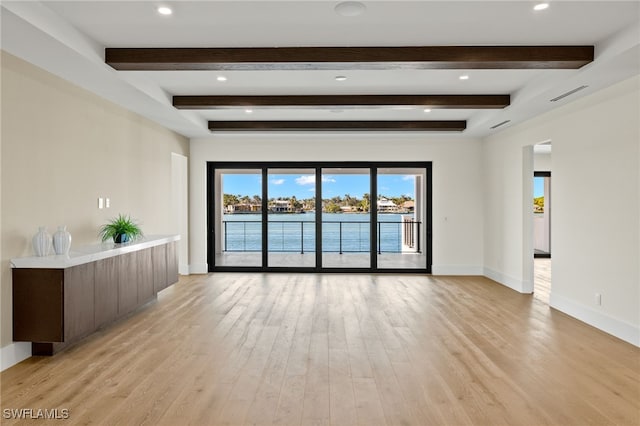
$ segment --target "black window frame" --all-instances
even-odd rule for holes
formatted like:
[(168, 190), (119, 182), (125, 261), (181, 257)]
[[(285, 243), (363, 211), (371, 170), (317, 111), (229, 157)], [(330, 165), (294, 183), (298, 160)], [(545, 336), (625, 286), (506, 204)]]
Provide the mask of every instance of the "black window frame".
[[(304, 161), (266, 162), (209, 161), (207, 165), (207, 259), (209, 272), (275, 272), (314, 273), (383, 273), (432, 274), (433, 237), (432, 190), (432, 161), (414, 162), (312, 162)], [(425, 252), (425, 268), (377, 268), (377, 203), (371, 203), (371, 237), (371, 263), (369, 268), (338, 268), (322, 266), (322, 238), (316, 237), (316, 263), (314, 267), (278, 267), (268, 266), (266, 197), (268, 184), (267, 175), (269, 169), (314, 169), (317, 177), (321, 175), (322, 169), (329, 168), (351, 168), (370, 169), (370, 192), (372, 201), (377, 199), (377, 170), (391, 168), (419, 168), (425, 170), (424, 194), (425, 204), (424, 226), (426, 227), (424, 248)], [(262, 266), (219, 266), (215, 264), (215, 215), (216, 207), (214, 194), (215, 186), (215, 175), (217, 169), (260, 169), (262, 174)], [(322, 212), (321, 179), (316, 179), (316, 212)], [(320, 236), (322, 224), (321, 215), (316, 215), (316, 236)]]

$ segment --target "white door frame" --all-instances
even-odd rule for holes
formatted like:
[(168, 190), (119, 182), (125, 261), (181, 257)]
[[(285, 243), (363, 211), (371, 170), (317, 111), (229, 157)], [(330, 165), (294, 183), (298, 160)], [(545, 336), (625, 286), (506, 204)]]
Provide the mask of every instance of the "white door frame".
[(188, 206), (188, 157), (175, 153), (171, 153), (171, 172), (172, 188), (171, 197), (173, 232), (179, 234), (180, 238), (178, 254), (178, 270), (180, 275), (189, 275), (189, 260), (188, 255), (189, 251)]
[(534, 289), (534, 242), (533, 211), (532, 207), (533, 201), (533, 191), (534, 157), (533, 145), (523, 146), (522, 181), (523, 187), (522, 214), (522, 221), (523, 229), (522, 240), (522, 293), (533, 293)]

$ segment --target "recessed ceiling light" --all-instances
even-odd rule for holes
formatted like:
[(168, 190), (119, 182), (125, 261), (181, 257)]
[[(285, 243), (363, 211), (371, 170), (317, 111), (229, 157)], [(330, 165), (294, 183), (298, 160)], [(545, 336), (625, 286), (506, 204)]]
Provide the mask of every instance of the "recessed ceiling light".
[(157, 8), (158, 13), (159, 13), (162, 15), (171, 15), (172, 13), (172, 9), (168, 7), (164, 6), (162, 6)]
[(245, 113), (249, 114), (253, 112), (253, 110), (251, 109), (245, 109)]
[(336, 76), (335, 79), (337, 81), (343, 81), (347, 80), (347, 77), (345, 76)]
[(346, 16), (351, 17), (360, 15), (364, 13), (366, 9), (366, 7), (363, 3), (355, 1), (345, 1), (347, 2), (342, 2), (336, 5), (334, 9), (336, 13), (342, 16)]
[(540, 3), (536, 5), (535, 4), (534, 9), (536, 11), (540, 11), (548, 8), (549, 7), (549, 3)]
[(460, 78), (458, 79), (463, 80), (467, 80), (469, 79), (469, 75), (462, 75), (458, 77)]
[(430, 108), (426, 108), (425, 107), (424, 112), (427, 113), (431, 112), (431, 109)]
[(222, 82), (227, 81), (227, 78), (224, 76), (217, 76), (216, 80), (217, 78), (217, 82), (218, 81)]

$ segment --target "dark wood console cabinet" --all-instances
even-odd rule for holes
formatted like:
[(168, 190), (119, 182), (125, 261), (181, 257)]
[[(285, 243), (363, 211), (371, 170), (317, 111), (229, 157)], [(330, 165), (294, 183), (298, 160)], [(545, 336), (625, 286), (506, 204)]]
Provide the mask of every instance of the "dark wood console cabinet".
[(32, 355), (51, 355), (68, 345), (79, 340), (106, 325), (131, 313), (141, 306), (156, 298), (158, 292), (178, 281), (177, 240), (166, 243), (66, 268), (13, 268), (13, 341), (32, 341)]

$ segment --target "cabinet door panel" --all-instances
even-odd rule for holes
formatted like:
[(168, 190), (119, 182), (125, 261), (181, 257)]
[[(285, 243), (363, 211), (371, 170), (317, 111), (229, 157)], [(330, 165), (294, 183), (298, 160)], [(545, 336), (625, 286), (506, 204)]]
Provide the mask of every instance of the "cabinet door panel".
[(135, 309), (138, 302), (138, 291), (137, 260), (137, 252), (133, 252), (117, 256), (119, 266), (118, 271), (119, 275), (118, 282), (119, 293), (118, 314), (123, 315)]
[(68, 341), (76, 337), (84, 335), (94, 330), (94, 285), (95, 263), (90, 263), (64, 269), (64, 319), (65, 341)]
[(152, 247), (153, 273), (154, 288), (157, 293), (167, 287), (167, 276), (166, 253), (166, 245)]
[(137, 266), (138, 268), (138, 303), (141, 304), (151, 300), (155, 294), (153, 280), (153, 272), (152, 249), (145, 249), (138, 252)]
[(64, 277), (63, 270), (57, 269), (13, 269), (13, 341), (23, 341), (62, 342), (64, 338), (63, 299), (63, 283)]
[(118, 314), (118, 265), (116, 257), (111, 257), (96, 262), (95, 283), (95, 322), (97, 327), (115, 320)]
[(178, 242), (172, 242), (167, 245), (167, 286), (176, 283), (178, 280)]

